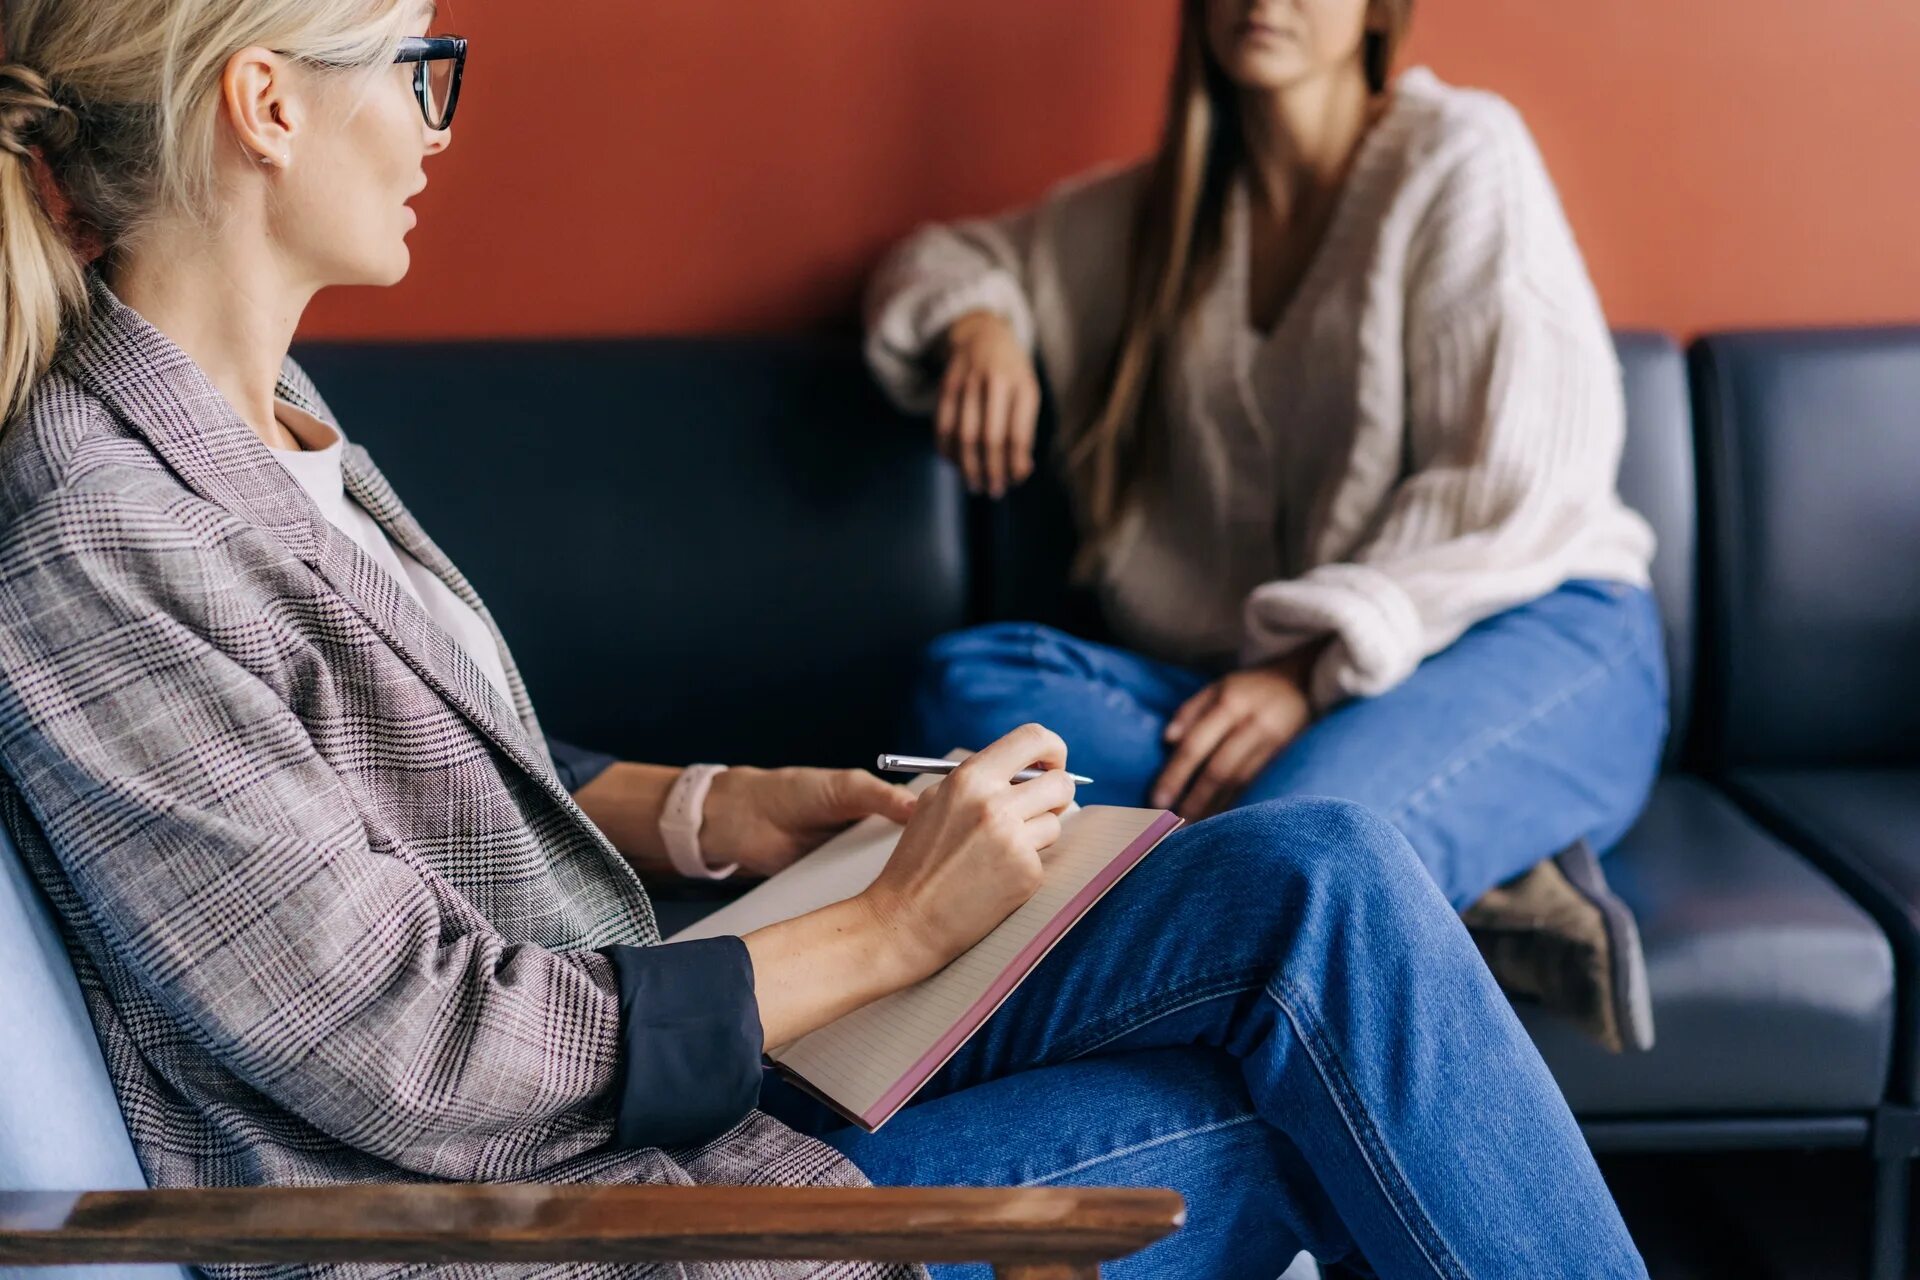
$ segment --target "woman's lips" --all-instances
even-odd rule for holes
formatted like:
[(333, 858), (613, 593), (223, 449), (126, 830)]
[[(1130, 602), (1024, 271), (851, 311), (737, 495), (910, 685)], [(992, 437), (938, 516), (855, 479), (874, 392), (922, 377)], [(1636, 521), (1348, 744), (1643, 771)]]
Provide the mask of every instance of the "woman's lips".
[(1237, 34), (1241, 39), (1260, 40), (1287, 39), (1292, 37), (1293, 33), (1289, 30), (1260, 21), (1248, 19), (1238, 25)]

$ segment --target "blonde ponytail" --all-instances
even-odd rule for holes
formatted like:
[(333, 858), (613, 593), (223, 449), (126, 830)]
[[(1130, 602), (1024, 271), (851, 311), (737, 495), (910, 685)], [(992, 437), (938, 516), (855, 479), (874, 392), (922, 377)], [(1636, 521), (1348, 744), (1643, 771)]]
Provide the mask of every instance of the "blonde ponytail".
[(190, 220), (217, 236), (221, 219), (217, 190), (220, 79), (232, 54), (257, 45), (373, 85), (390, 70), (394, 53), (416, 19), (417, 7), (406, 0), (4, 0), (6, 46), (12, 62), (0, 68), (0, 431), (15, 419), (56, 356), (61, 340), (85, 324), (88, 293), (80, 245), (106, 256), (125, 251), (161, 221)]
[(86, 295), (82, 266), (57, 222), (41, 181), (36, 147), (61, 148), (72, 144), (77, 127), (72, 111), (54, 100), (44, 77), (32, 69), (16, 64), (0, 67), (0, 430), (17, 415), (35, 384), (48, 370), (65, 328), (85, 309)]

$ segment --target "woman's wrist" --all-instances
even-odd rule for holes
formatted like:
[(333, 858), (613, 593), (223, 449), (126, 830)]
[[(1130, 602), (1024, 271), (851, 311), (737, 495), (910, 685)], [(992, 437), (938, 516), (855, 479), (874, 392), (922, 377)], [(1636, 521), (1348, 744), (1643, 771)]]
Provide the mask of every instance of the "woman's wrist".
[(726, 879), (738, 869), (737, 864), (720, 864), (709, 855), (702, 838), (709, 798), (717, 780), (728, 774), (727, 766), (715, 764), (693, 764), (683, 769), (668, 791), (658, 823), (659, 833), (670, 863), (683, 878), (693, 881)]
[(762, 786), (768, 771), (750, 766), (731, 766), (713, 778), (706, 800), (700, 837), (702, 853), (708, 864), (737, 861), (739, 855), (748, 844), (755, 817), (751, 798), (756, 788)]
[(891, 895), (871, 887), (855, 898), (869, 918), (867, 926), (872, 932), (874, 946), (890, 982), (898, 989), (919, 982), (934, 973), (955, 957), (936, 953), (927, 943), (927, 931), (915, 925), (913, 913)]
[(1272, 661), (1269, 665), (1271, 669), (1292, 680), (1304, 692), (1309, 689), (1314, 668), (1334, 638), (1330, 634), (1315, 639)]
[(946, 341), (949, 349), (966, 344), (996, 327), (1011, 333), (1012, 326), (1008, 318), (997, 311), (987, 308), (981, 308), (964, 313), (950, 323), (946, 331)]
[(681, 770), (671, 767), (619, 762), (611, 766), (574, 794), (574, 799), (587, 816), (642, 875), (655, 878), (674, 875), (659, 828), (659, 820), (668, 795)]
[(867, 1004), (913, 984), (931, 972), (894, 925), (866, 893), (752, 933), (744, 939), (752, 962), (765, 1042), (770, 1049), (788, 1043)]

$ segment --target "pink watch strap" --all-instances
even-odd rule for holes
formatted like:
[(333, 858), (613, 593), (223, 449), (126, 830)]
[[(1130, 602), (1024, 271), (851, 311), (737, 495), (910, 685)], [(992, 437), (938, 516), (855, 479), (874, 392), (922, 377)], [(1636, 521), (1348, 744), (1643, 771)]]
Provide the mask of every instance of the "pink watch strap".
[(715, 868), (706, 864), (698, 837), (703, 823), (705, 802), (714, 779), (727, 768), (723, 764), (694, 764), (686, 767), (670, 788), (659, 821), (659, 828), (671, 865), (687, 879), (718, 880), (732, 875), (737, 869), (737, 863)]

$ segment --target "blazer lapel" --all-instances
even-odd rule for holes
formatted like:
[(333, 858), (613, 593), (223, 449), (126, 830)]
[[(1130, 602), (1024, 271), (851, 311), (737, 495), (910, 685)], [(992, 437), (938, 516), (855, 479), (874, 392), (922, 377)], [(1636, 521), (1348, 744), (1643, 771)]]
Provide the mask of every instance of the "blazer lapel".
[(274, 534), (294, 553), (309, 562), (316, 554), (325, 520), (261, 441), (185, 352), (117, 298), (95, 271), (87, 273), (92, 305), (87, 327), (61, 351), (62, 363), (153, 449), (170, 471), (197, 495)]
[[(494, 685), (460, 645), (424, 611), (421, 605), (349, 538), (329, 525), (323, 531), (317, 554), (309, 563), (414, 670), (421, 678), (499, 748), (570, 808), (571, 800), (558, 781), (529, 709), (524, 723), (501, 698)], [(527, 699), (516, 672), (509, 669), (509, 682), (517, 704)], [(489, 619), (489, 631), (498, 636)]]
[[(508, 708), (487, 676), (407, 592), (345, 535), (334, 528), (188, 355), (114, 295), (96, 272), (88, 272), (93, 304), (89, 326), (62, 354), (64, 363), (151, 447), (190, 490), (250, 523), (268, 530), (321, 576), (426, 683), (569, 810), (575, 806), (555, 775), (520, 675), (476, 593), (402, 507), (362, 449), (348, 444), (345, 468), (350, 492), (398, 542), (480, 613), (500, 650), (515, 704)], [(276, 392), (332, 425), (338, 425), (303, 373), (289, 359)]]
[(376, 522), (391, 540), (431, 572), (480, 618), (498, 652), (508, 680), (512, 707), (530, 737), (544, 744), (544, 737), (510, 648), (491, 613), (467, 578), (436, 544), (400, 500), (365, 448), (348, 441), (345, 446), (344, 471), (347, 492)]

